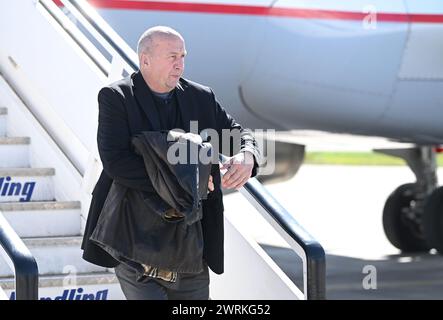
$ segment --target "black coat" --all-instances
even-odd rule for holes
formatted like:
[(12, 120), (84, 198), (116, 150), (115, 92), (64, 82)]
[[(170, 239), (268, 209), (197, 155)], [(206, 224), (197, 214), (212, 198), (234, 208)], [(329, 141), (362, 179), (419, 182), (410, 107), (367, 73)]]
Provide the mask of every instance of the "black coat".
[[(103, 170), (94, 189), (82, 244), (83, 258), (92, 263), (106, 267), (115, 267), (119, 262), (89, 239), (95, 227), (107, 195), (114, 180), (124, 186), (146, 192), (155, 192), (147, 175), (142, 157), (136, 154), (131, 146), (131, 137), (144, 131), (155, 131), (162, 130), (159, 119), (150, 90), (139, 71), (126, 78), (100, 90), (98, 95), (99, 111), (99, 120), (97, 137), (98, 149), (103, 166)], [(255, 141), (252, 136), (237, 123), (218, 103), (211, 89), (191, 81), (181, 78), (176, 88), (177, 99), (183, 122), (185, 131), (190, 132), (190, 121), (198, 121), (199, 133), (208, 127), (217, 130), (221, 142), (221, 135), (222, 129), (238, 129), (242, 132), (241, 137), (241, 148), (251, 150), (258, 161), (259, 154)], [(222, 198), (220, 173), (218, 165), (212, 165), (212, 173), (215, 190), (209, 194), (207, 200), (203, 200), (203, 214), (202, 225), (204, 245), (203, 255), (209, 266), (215, 273), (221, 274), (223, 270), (223, 238), (223, 202)], [(253, 177), (256, 173), (257, 160), (253, 172)], [(222, 142), (218, 148), (221, 153)]]

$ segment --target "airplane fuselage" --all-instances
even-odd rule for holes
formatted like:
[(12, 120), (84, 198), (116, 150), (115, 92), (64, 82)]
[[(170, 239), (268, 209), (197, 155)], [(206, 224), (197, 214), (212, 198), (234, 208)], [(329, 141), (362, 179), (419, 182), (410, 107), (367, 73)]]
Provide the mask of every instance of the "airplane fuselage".
[(155, 25), (168, 25), (178, 30), (185, 37), (188, 54), (186, 64), (185, 77), (212, 87), (224, 106), (240, 121), (250, 128), (309, 129), (389, 137), (397, 140), (429, 144), (443, 143), (443, 3), (436, 0), (423, 2), (418, 0), (392, 1), (372, 1), (370, 5), (361, 0), (345, 1), (224, 1), (167, 2), (163, 1), (96, 1), (89, 1), (96, 6), (100, 13), (134, 49), (140, 34), (149, 27)]

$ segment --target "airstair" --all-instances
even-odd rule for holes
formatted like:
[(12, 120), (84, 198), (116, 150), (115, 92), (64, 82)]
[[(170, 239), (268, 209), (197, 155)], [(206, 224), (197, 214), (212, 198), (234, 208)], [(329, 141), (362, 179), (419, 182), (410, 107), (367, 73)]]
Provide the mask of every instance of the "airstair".
[[(55, 190), (73, 181), (62, 182), (65, 168), (56, 168), (60, 166), (44, 167), (40, 163), (52, 164), (62, 157), (46, 132), (31, 115), (23, 103), (11, 89), (2, 77), (0, 83), (1, 104), (12, 108), (0, 107), (0, 213), (4, 218), (3, 223), (7, 222), (22, 240), (24, 245), (29, 249), (38, 264), (39, 278), (39, 294), (41, 299), (92, 299), (103, 300), (113, 298), (117, 299), (123, 297), (114, 274), (105, 269), (86, 262), (81, 257), (80, 247), (82, 238), (81, 223), (81, 202)], [(9, 299), (15, 299), (16, 294), (15, 289), (14, 268), (10, 268), (10, 258), (0, 259), (0, 285)], [(53, 161), (38, 160), (40, 153), (45, 153), (45, 157), (53, 157)], [(11, 136), (16, 132), (27, 136)]]

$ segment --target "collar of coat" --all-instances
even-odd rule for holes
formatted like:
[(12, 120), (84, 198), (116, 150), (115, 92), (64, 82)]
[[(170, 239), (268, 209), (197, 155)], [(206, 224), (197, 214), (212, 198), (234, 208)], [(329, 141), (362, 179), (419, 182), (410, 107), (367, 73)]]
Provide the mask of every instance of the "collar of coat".
[[(131, 82), (134, 95), (139, 103), (145, 114), (150, 122), (153, 131), (157, 131), (161, 130), (160, 125), (160, 120), (159, 115), (155, 107), (153, 97), (151, 90), (146, 83), (140, 71), (136, 71), (131, 76)], [(184, 126), (185, 132), (190, 132), (190, 120), (198, 120), (194, 115), (194, 108), (192, 98), (188, 91), (188, 86), (183, 78), (180, 78), (179, 82), (175, 88), (177, 97), (178, 106), (180, 110)]]

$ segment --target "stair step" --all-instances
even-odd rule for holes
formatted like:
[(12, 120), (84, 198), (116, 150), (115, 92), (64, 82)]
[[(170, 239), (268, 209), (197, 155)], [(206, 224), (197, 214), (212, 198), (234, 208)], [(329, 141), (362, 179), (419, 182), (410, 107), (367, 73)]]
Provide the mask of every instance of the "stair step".
[(42, 210), (52, 210), (75, 209), (80, 209), (82, 204), (78, 201), (46, 201), (44, 202), (20, 202), (0, 203), (0, 211), (21, 211)]
[(7, 108), (1, 107), (0, 108), (0, 137), (6, 136), (6, 122), (7, 112)]
[(0, 203), (0, 210), (11, 225), (20, 237), (45, 237), (76, 236), (80, 235), (81, 229), (81, 203), (77, 201), (59, 202), (60, 201), (50, 202), (24, 202)]
[(0, 166), (5, 168), (10, 167), (30, 167), (30, 157), (29, 153), (30, 137), (2, 137), (1, 130), (1, 122), (0, 125)]
[(58, 247), (63, 246), (69, 246), (78, 247), (80, 251), (80, 247), (82, 240), (82, 236), (74, 236), (72, 237), (42, 237), (26, 238), (22, 238), (23, 241), (28, 248), (32, 248), (49, 247), (54, 246)]
[[(82, 286), (102, 284), (108, 284), (119, 283), (114, 273), (105, 271), (107, 272), (98, 272), (79, 274), (70, 273), (66, 274), (58, 274), (42, 276), (39, 276), (39, 288), (47, 287), (78, 286)], [(1, 287), (6, 290), (10, 290), (15, 288), (15, 281), (13, 277), (2, 277), (0, 280)]]
[(54, 193), (54, 189), (52, 177), (56, 174), (54, 168), (0, 168), (0, 202), (17, 202), (40, 201), (51, 201), (55, 200)]
[(51, 168), (0, 168), (0, 176), (7, 176), (5, 175), (14, 176), (51, 176), (55, 175), (55, 169)]
[[(38, 265), (40, 275), (48, 275), (61, 274), (71, 272), (79, 273), (100, 272), (105, 272), (107, 269), (90, 263), (82, 259), (82, 254), (83, 252), (80, 247), (82, 240), (82, 236), (75, 236), (73, 237), (52, 237), (30, 238), (22, 238), (23, 241), (35, 258)], [(5, 260), (0, 260), (0, 277), (9, 277), (13, 275), (13, 271), (9, 267)]]
[[(76, 273), (63, 274), (59, 274), (48, 276), (39, 276), (39, 298), (46, 300), (55, 300), (58, 296), (58, 300), (71, 300), (75, 299), (84, 300), (117, 300), (124, 299), (119, 283), (114, 273), (108, 272), (96, 272), (96, 273), (74, 274)], [(15, 282), (13, 277), (0, 278), (0, 284), (6, 294), (8, 299), (14, 298), (15, 292)]]
[(32, 140), (28, 137), (0, 137), (0, 145), (29, 145), (31, 141)]

